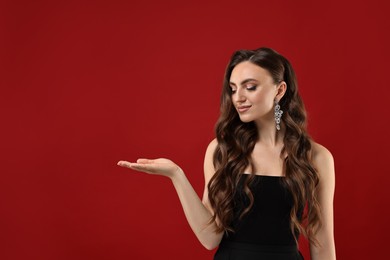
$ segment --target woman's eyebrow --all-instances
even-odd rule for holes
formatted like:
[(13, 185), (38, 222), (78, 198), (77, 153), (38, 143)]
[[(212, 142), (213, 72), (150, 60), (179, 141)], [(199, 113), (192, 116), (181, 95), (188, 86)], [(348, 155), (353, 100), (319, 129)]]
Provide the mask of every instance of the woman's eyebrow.
[[(244, 80), (239, 84), (242, 85), (243, 85), (251, 81), (256, 81), (257, 83), (257, 80), (255, 79), (249, 78)], [(237, 85), (233, 82), (229, 82), (229, 85), (235, 86)]]

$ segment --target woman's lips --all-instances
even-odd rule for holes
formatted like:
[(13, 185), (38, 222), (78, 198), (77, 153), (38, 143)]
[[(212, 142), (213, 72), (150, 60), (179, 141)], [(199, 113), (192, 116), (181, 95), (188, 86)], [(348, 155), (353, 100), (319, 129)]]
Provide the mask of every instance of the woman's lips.
[(240, 112), (238, 113), (243, 113), (249, 110), (251, 106), (241, 106), (237, 107), (237, 110)]

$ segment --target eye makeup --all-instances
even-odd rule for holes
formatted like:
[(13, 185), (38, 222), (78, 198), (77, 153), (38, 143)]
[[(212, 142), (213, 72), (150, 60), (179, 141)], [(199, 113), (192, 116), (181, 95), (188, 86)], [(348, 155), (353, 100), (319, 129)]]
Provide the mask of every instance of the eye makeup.
[(246, 87), (247, 90), (252, 91), (256, 90), (257, 86), (258, 85), (250, 85)]
[[(242, 81), (240, 85), (244, 87), (245, 85), (246, 90), (251, 91), (255, 91), (257, 89), (257, 85), (253, 83), (257, 83), (258, 81), (254, 79), (249, 78)], [(236, 91), (236, 89), (233, 89), (237, 86), (236, 85), (234, 82), (230, 82), (230, 86), (231, 94), (234, 94)]]

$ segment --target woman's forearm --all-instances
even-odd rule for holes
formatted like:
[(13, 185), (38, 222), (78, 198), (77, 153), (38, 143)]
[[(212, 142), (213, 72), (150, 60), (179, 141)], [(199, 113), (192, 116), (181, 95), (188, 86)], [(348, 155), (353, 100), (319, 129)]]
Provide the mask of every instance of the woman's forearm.
[(118, 163), (119, 166), (126, 167), (134, 170), (152, 174), (162, 175), (170, 178), (176, 190), (186, 217), (189, 224), (195, 234), (203, 246), (210, 250), (218, 246), (222, 238), (223, 233), (216, 233), (216, 223), (208, 223), (213, 216), (200, 199), (189, 182), (181, 168), (171, 161), (171, 160), (163, 158), (158, 159), (138, 159), (136, 163), (121, 160)]
[(222, 238), (223, 233), (216, 233), (215, 230), (216, 226), (215, 222), (208, 224), (212, 216), (209, 211), (202, 202), (190, 183), (181, 168), (175, 175), (171, 177), (172, 182), (176, 190), (186, 217), (189, 224), (198, 239), (205, 248), (211, 250), (218, 246)]

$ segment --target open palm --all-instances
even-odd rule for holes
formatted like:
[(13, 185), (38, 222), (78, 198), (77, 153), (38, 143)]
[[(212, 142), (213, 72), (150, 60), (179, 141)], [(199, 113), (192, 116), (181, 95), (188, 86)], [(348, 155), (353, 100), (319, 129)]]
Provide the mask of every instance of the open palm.
[(151, 174), (156, 174), (166, 176), (171, 178), (177, 172), (181, 170), (180, 167), (170, 160), (168, 159), (162, 158), (158, 158), (160, 159), (138, 159), (136, 163), (132, 163), (127, 161), (119, 161), (117, 164), (120, 166), (129, 168), (134, 170)]

